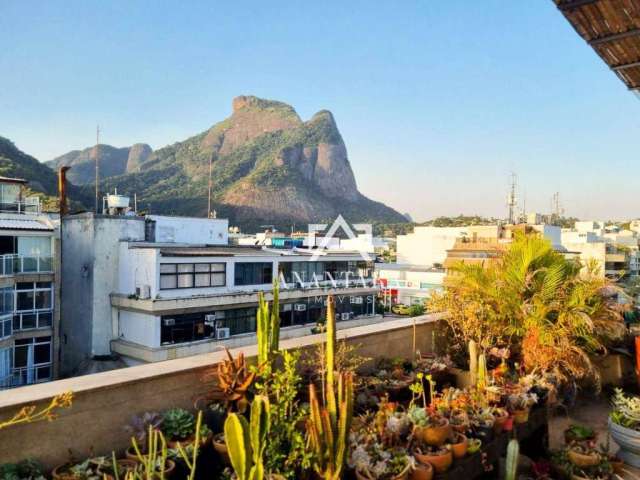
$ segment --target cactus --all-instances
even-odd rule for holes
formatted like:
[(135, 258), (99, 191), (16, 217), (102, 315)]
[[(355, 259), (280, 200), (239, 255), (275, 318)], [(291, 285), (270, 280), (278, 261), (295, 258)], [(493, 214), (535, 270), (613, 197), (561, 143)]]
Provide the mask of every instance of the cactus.
[(342, 373), (338, 376), (337, 397), (336, 401), (335, 368), (335, 346), (336, 342), (335, 309), (333, 296), (329, 296), (327, 304), (327, 321), (326, 371), (325, 388), (327, 401), (325, 406), (321, 408), (314, 384), (309, 384), (310, 412), (310, 417), (307, 422), (307, 427), (310, 445), (314, 453), (314, 469), (319, 476), (326, 480), (337, 480), (341, 478), (348, 447), (348, 439), (353, 411), (353, 378), (351, 373)]
[(263, 460), (263, 455), (270, 426), (270, 407), (268, 397), (264, 396), (256, 396), (251, 405), (250, 423), (243, 416), (233, 413), (229, 414), (224, 425), (224, 433), (230, 459), (238, 480), (264, 480), (265, 474)]
[(516, 439), (512, 439), (509, 443), (507, 449), (506, 459), (505, 474), (505, 480), (515, 480), (516, 478), (518, 462), (519, 452), (519, 444)]
[(477, 345), (474, 340), (470, 340), (468, 345), (469, 355), (469, 365), (470, 377), (471, 385), (477, 385), (477, 362), (478, 358), (477, 349)]
[(279, 306), (278, 285), (274, 281), (273, 290), (273, 305), (270, 311), (268, 302), (264, 298), (264, 294), (260, 291), (258, 309), (256, 314), (257, 326), (258, 360), (259, 365), (265, 365), (270, 361), (273, 352), (279, 351), (279, 325), (280, 321), (279, 314)]
[(486, 363), (486, 358), (484, 354), (480, 354), (478, 357), (477, 374), (476, 373), (477, 383), (477, 390), (482, 391), (486, 388), (488, 375)]

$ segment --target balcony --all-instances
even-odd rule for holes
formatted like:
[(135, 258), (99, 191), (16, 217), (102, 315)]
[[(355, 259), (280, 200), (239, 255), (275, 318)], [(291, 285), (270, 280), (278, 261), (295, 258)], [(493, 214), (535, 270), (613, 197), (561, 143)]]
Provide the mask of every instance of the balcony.
[(40, 201), (38, 197), (29, 197), (21, 201), (0, 201), (0, 213), (8, 213), (31, 214), (41, 214), (41, 206)]
[[(203, 373), (225, 358), (224, 350), (212, 353), (62, 380), (0, 392), (0, 418), (9, 417), (22, 407), (30, 405), (45, 406), (53, 396), (70, 390), (74, 392), (74, 407), (62, 412), (55, 421), (18, 425), (4, 430), (0, 436), (0, 457), (4, 462), (18, 461), (25, 458), (37, 458), (49, 469), (68, 460), (69, 449), (81, 456), (87, 454), (91, 447), (96, 455), (109, 454), (113, 450), (120, 452), (129, 446), (130, 436), (122, 427), (128, 423), (132, 415), (150, 411), (160, 411), (175, 407), (193, 409), (193, 399), (207, 391), (201, 380)], [(429, 315), (410, 319), (389, 320), (379, 323), (340, 330), (337, 338), (353, 345), (360, 345), (359, 354), (375, 359), (383, 351), (407, 358), (411, 357), (414, 322), (417, 336), (416, 348), (425, 353), (432, 351), (432, 334), (437, 324), (438, 316)], [(303, 337), (281, 340), (281, 349), (309, 349), (324, 339), (324, 335), (307, 335)], [(257, 353), (256, 344), (233, 350), (234, 357), (242, 350), (247, 357), (255, 357)]]
[[(52, 326), (53, 313), (51, 309), (29, 312), (20, 312), (13, 315), (13, 331), (21, 331), (38, 329), (47, 328)], [(1, 323), (1, 316), (0, 321)]]
[(53, 256), (28, 256), (17, 254), (7, 254), (5, 255), (0, 255), (0, 276), (9, 276), (19, 274), (42, 273), (53, 273)]

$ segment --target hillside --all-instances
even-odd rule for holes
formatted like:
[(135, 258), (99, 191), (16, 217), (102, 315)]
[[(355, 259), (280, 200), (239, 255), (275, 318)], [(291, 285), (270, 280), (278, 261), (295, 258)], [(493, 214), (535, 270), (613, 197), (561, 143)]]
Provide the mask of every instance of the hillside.
[[(8, 139), (0, 136), (0, 176), (27, 179), (29, 183), (28, 187), (31, 193), (35, 194), (41, 197), (45, 209), (50, 210), (57, 210), (57, 176), (55, 172), (45, 165), (33, 157), (21, 151)], [(83, 200), (86, 200), (83, 195), (77, 187), (71, 185), (69, 188), (69, 194), (73, 201), (74, 208), (82, 208)]]
[[(136, 144), (130, 147), (119, 148), (108, 145), (99, 144), (99, 165), (100, 175), (105, 178), (120, 175), (138, 170), (140, 164), (148, 159), (152, 152), (151, 146), (144, 144)], [(96, 146), (80, 150), (74, 150), (45, 163), (55, 171), (61, 166), (68, 166), (73, 167), (68, 173), (68, 180), (77, 185), (91, 184), (95, 182), (95, 170)]]
[[(229, 217), (230, 223), (252, 228), (267, 224), (285, 226), (332, 220), (339, 214), (352, 221), (405, 222), (405, 217), (381, 203), (370, 200), (359, 192), (344, 143), (332, 114), (324, 109), (305, 122), (301, 119), (293, 108), (285, 103), (241, 95), (233, 100), (231, 116), (195, 136), (140, 157), (135, 168), (130, 168), (128, 159), (125, 168), (124, 152), (103, 160), (101, 152), (102, 190), (137, 193), (139, 208), (155, 213), (186, 215), (206, 215), (209, 159), (212, 159), (214, 207), (220, 216)], [(92, 165), (93, 148), (80, 152), (72, 152), (56, 159), (57, 164), (75, 159), (79, 166)], [(87, 193), (93, 180), (87, 175), (84, 182)], [(109, 171), (119, 172), (105, 179)], [(107, 167), (109, 160), (117, 165)]]

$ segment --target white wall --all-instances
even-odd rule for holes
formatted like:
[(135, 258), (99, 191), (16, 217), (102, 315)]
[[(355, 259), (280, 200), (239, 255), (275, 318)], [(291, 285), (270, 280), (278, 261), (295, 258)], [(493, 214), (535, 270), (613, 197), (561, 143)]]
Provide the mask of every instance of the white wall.
[(146, 217), (156, 222), (156, 231), (155, 241), (160, 243), (169, 242), (195, 244), (226, 245), (228, 242), (228, 219), (214, 219), (187, 217), (159, 216), (151, 215)]
[(118, 337), (131, 342), (150, 347), (160, 347), (161, 332), (160, 317), (136, 312), (126, 311), (118, 311), (119, 319)]

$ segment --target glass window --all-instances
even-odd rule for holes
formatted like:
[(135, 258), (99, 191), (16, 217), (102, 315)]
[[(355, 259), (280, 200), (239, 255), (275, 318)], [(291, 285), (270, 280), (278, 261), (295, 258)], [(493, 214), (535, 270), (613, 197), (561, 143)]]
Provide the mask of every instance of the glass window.
[[(188, 288), (200, 288), (214, 286), (224, 286), (226, 283), (226, 263), (215, 263), (211, 264), (207, 263), (191, 263), (187, 264), (161, 264), (160, 289)], [(217, 272), (214, 274), (209, 272)]]
[(271, 262), (241, 262), (235, 264), (235, 285), (253, 285), (268, 284), (272, 282), (272, 270), (273, 266)]
[(35, 291), (18, 291), (17, 294), (17, 305), (16, 307), (18, 311), (30, 310), (34, 310), (34, 305)]
[(160, 288), (163, 289), (173, 289), (177, 288), (177, 277), (174, 275), (161, 275), (160, 280)]
[(161, 264), (160, 267), (160, 273), (176, 273), (176, 264)]
[(50, 309), (52, 304), (51, 299), (52, 294), (51, 290), (43, 290), (35, 292), (35, 309)]

